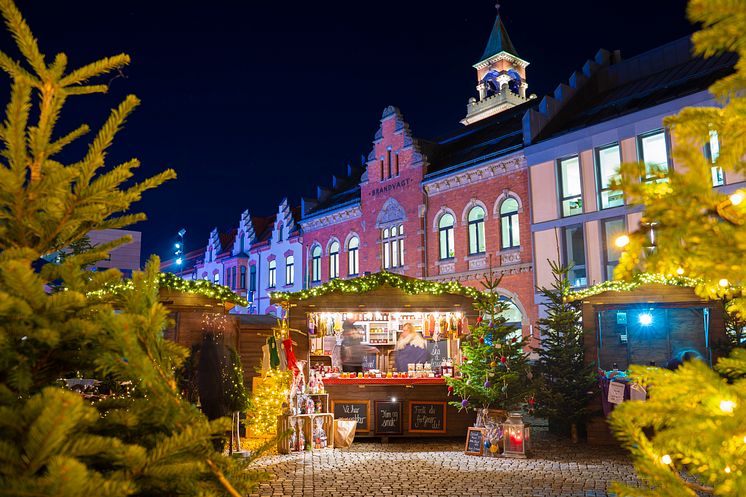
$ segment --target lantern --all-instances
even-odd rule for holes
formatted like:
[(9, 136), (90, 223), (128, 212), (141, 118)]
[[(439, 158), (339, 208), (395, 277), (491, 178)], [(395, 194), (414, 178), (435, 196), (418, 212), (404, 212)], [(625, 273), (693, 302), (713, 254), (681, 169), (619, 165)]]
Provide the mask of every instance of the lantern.
[(525, 426), (520, 412), (510, 412), (507, 419), (503, 425), (504, 448), (503, 453), (504, 457), (521, 458), (527, 458), (526, 454), (530, 438), (530, 428)]

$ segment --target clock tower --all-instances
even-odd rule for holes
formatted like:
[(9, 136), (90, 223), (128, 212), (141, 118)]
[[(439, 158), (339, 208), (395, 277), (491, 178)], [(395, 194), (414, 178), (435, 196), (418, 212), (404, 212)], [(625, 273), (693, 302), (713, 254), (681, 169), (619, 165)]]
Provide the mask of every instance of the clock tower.
[(467, 116), (461, 120), (461, 124), (468, 125), (528, 101), (526, 77), (525, 70), (529, 63), (519, 57), (517, 51), (512, 43), (499, 13), (499, 4), (497, 4), (498, 13), (485, 49), (479, 61), (473, 66), (477, 72), (477, 86), (478, 98), (470, 97), (467, 107)]

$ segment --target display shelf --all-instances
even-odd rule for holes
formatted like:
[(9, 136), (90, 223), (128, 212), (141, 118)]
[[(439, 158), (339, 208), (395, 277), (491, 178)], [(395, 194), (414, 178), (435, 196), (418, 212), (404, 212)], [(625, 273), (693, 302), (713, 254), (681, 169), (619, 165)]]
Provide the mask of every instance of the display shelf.
[(311, 451), (316, 450), (322, 450), (314, 448), (313, 431), (315, 428), (315, 420), (319, 418), (323, 419), (322, 423), (327, 439), (327, 446), (323, 449), (333, 449), (334, 434), (333, 430), (334, 418), (333, 413), (323, 413), (290, 415), (286, 414), (278, 416), (277, 421), (278, 435), (287, 434), (287, 436), (278, 436), (277, 447), (278, 453), (287, 454), (293, 451), (290, 445), (291, 436), (294, 429), (294, 421), (298, 419), (302, 420), (302, 429), (306, 443), (310, 442)]

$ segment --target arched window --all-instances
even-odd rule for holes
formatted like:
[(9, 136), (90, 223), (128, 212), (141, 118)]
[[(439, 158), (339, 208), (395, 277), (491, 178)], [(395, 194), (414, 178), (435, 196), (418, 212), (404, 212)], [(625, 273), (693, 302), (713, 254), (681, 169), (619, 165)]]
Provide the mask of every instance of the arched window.
[(256, 267), (257, 266), (254, 265), (250, 266), (249, 275), (249, 291), (254, 292), (256, 291)]
[(480, 254), (485, 252), (485, 241), (484, 220), (485, 216), (484, 209), (479, 206), (475, 206), (469, 211), (468, 216), (469, 250), (469, 254)]
[(519, 206), (516, 199), (510, 197), (503, 201), (500, 207), (501, 233), (501, 247), (505, 249), (520, 247), (520, 239), (518, 215), (518, 210)]
[(340, 246), (339, 242), (335, 240), (331, 244), (329, 250), (329, 279), (339, 278), (339, 258)]
[(294, 285), (294, 255), (290, 255), (286, 257), (285, 264), (286, 273), (285, 278), (285, 285)]
[(455, 254), (454, 227), (454, 218), (451, 214), (447, 213), (442, 215), (438, 223), (439, 243), (439, 259), (444, 259), (453, 258)]
[(399, 224), (381, 230), (382, 250), (382, 264), (384, 269), (395, 268), (404, 266), (404, 231), (403, 224)]
[(270, 260), (268, 266), (268, 287), (273, 289), (276, 285), (276, 267), (277, 265), (276, 260)]
[(311, 278), (312, 282), (321, 282), (321, 260), (322, 250), (320, 246), (317, 245), (312, 248), (311, 257)]
[(243, 266), (240, 266), (240, 289), (246, 289), (246, 266), (241, 265)]
[(215, 284), (219, 284), (220, 282), (220, 276), (218, 272), (215, 272), (213, 276), (213, 280)]
[(349, 239), (348, 246), (347, 245), (348, 255), (348, 276), (356, 275), (359, 274), (359, 239), (356, 235)]

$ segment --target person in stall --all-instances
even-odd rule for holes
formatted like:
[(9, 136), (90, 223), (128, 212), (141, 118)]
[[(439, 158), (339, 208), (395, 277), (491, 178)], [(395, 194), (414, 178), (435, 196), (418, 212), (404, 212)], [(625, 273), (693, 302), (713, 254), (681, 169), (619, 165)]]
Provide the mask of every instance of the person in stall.
[(343, 334), (341, 346), (341, 354), (342, 370), (345, 372), (355, 372), (353, 373), (363, 372), (363, 359), (368, 354), (376, 354), (380, 351), (376, 348), (362, 343), (363, 338), (362, 334), (352, 321), (348, 320), (343, 322)]
[(397, 371), (404, 372), (408, 371), (408, 364), (424, 363), (428, 362), (429, 356), (427, 349), (427, 341), (418, 333), (417, 333), (411, 323), (405, 323), (395, 346), (395, 365)]

